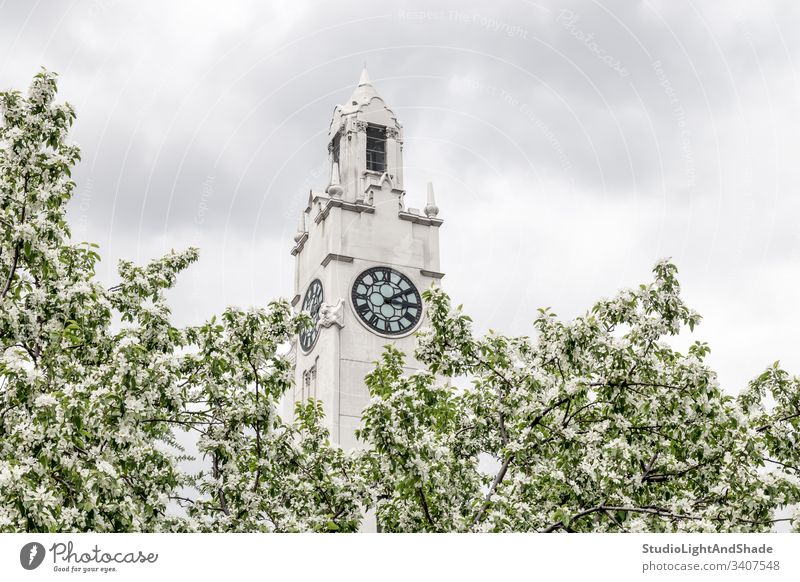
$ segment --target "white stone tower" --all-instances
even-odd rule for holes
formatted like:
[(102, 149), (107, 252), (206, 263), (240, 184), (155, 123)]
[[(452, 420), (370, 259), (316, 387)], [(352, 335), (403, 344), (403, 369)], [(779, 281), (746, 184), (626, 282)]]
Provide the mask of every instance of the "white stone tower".
[(302, 335), (294, 347), (296, 368), (294, 401), (312, 397), (322, 400), (332, 440), (347, 448), (358, 446), (353, 434), (369, 396), (363, 380), (388, 342), (406, 352), (409, 373), (418, 366), (411, 357), (414, 347), (413, 332), (424, 323), (425, 315), (420, 294), (440, 277), (438, 229), (441, 223), (430, 184), (424, 211), (404, 207), (402, 126), (391, 109), (377, 93), (364, 68), (355, 91), (346, 103), (335, 107), (328, 134), (330, 182), (324, 192), (310, 192), (308, 204), (301, 215), (292, 252), (296, 260), (293, 305), (297, 311), (307, 310), (316, 321), (316, 328)]

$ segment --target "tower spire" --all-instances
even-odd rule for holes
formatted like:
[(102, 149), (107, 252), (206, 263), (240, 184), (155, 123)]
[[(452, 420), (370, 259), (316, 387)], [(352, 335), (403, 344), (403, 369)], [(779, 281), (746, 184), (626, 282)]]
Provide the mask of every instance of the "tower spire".
[(305, 212), (301, 212), (298, 222), (297, 229), (294, 239), (296, 243), (299, 243), (302, 238), (306, 235)]
[(339, 164), (337, 161), (333, 161), (331, 168), (331, 172), (330, 183), (326, 190), (327, 193), (333, 197), (341, 197), (344, 191), (340, 183), (340, 177)]
[(366, 105), (374, 98), (378, 98), (379, 96), (370, 79), (366, 66), (365, 65), (361, 72), (358, 83), (353, 92), (345, 108), (346, 112), (350, 112), (353, 108)]
[(439, 209), (435, 201), (433, 185), (431, 182), (428, 182), (427, 187), (427, 203), (424, 209), (425, 214), (430, 218), (436, 218), (439, 212)]
[(365, 62), (359, 79), (358, 86), (371, 85), (371, 83)]

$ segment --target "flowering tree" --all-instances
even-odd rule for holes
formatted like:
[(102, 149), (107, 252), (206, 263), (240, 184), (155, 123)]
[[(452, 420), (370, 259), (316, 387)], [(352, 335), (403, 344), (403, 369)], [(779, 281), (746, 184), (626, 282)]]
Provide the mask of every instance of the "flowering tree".
[[(164, 292), (174, 285), (177, 274), (197, 259), (197, 250), (173, 252), (141, 268), (125, 260), (119, 264), (119, 282), (108, 290), (95, 279), (95, 267), (100, 258), (94, 245), (72, 243), (65, 210), (75, 186), (69, 175), (80, 154), (65, 138), (76, 114), (68, 104), (55, 104), (56, 76), (44, 71), (36, 75), (27, 97), (13, 91), (0, 94), (0, 433), (0, 531), (351, 530), (358, 526), (365, 493), (346, 477), (354, 473), (352, 460), (331, 445), (317, 422), (322, 411), (314, 403), (298, 408), (297, 423), (285, 424), (276, 413), (278, 399), (289, 384), (289, 362), (278, 350), (309, 318), (291, 315), (287, 302), (274, 302), (268, 309), (230, 310), (202, 326), (183, 329), (172, 326)], [(197, 433), (208, 468), (198, 475), (187, 475), (180, 468), (181, 450), (173, 434), (177, 427)], [(168, 511), (170, 500), (187, 506), (185, 515)], [(178, 494), (188, 488), (191, 498)]]
[[(31, 531), (158, 529), (163, 522), (168, 495), (181, 480), (173, 455), (156, 445), (172, 442), (168, 427), (144, 419), (177, 411), (182, 404), (175, 380), (177, 369), (170, 353), (180, 334), (169, 323), (163, 291), (173, 283), (177, 273), (195, 259), (196, 252), (174, 253), (141, 269), (122, 263), (119, 286), (107, 291), (93, 278), (98, 256), (92, 245), (71, 243), (64, 209), (74, 189), (69, 170), (79, 157), (78, 149), (64, 141), (75, 114), (69, 105), (54, 103), (55, 76), (42, 72), (35, 77), (27, 99), (15, 91), (1, 94), (2, 122), (0, 129), (0, 280), (0, 529)], [(118, 314), (129, 325), (114, 331), (111, 319)]]
[[(0, 96), (0, 531), (357, 531), (367, 509), (374, 508), (383, 531), (766, 531), (773, 527), (778, 509), (800, 503), (800, 381), (773, 365), (736, 398), (722, 391), (704, 360), (709, 347), (697, 342), (683, 355), (664, 342), (701, 319), (680, 298), (675, 266), (659, 262), (653, 282), (596, 304), (587, 315), (565, 323), (543, 309), (535, 323), (535, 337), (475, 336), (470, 322), (439, 288), (426, 291), (428, 327), (420, 333), (416, 358), (428, 368), (411, 376), (403, 375), (403, 354), (389, 346), (366, 382), (372, 396), (358, 433), (364, 448), (348, 453), (333, 445), (321, 422), (322, 406), (316, 400), (296, 405), (294, 421), (283, 420), (276, 410), (291, 381), (291, 361), (284, 348), (310, 320), (307, 314), (294, 315), (286, 301), (274, 301), (265, 309), (231, 309), (199, 326), (173, 326), (164, 293), (198, 256), (195, 249), (171, 253), (142, 267), (122, 260), (117, 284), (107, 289), (95, 278), (96, 246), (72, 242), (64, 211), (75, 187), (69, 174), (80, 153), (65, 141), (75, 115), (70, 105), (55, 103), (56, 77), (44, 71), (36, 76), (27, 97), (12, 91)], [(176, 429), (194, 434), (205, 466), (196, 476), (183, 472)], [(457, 390), (452, 378), (469, 378), (471, 386)]]
[[(703, 361), (709, 347), (697, 342), (683, 355), (663, 341), (687, 326), (693, 329), (701, 318), (681, 301), (675, 266), (665, 261), (654, 267), (654, 282), (597, 303), (588, 314), (566, 324), (542, 309), (535, 323), (536, 339), (505, 337), (493, 332), (480, 339), (473, 336), (470, 319), (451, 306), (448, 296), (438, 288), (425, 292), (431, 328), (421, 334), (416, 356), (429, 370), (408, 378), (401, 376), (402, 356), (390, 348), (367, 381), (373, 398), (365, 413), (361, 436), (366, 440), (379, 522), (392, 531), (770, 531), (779, 507), (800, 503), (800, 382), (775, 366), (757, 378), (737, 400), (720, 389), (714, 374)], [(471, 387), (459, 391), (436, 376), (471, 378)], [(479, 454), (495, 460), (495, 471), (480, 471)], [(770, 411), (763, 403), (768, 395), (776, 402)]]
[(362, 509), (368, 498), (353, 459), (340, 449), (331, 445), (327, 431), (321, 427), (322, 408), (319, 402), (297, 403), (295, 424), (286, 424), (277, 413), (280, 399), (291, 384), (292, 367), (288, 358), (277, 355), (280, 347), (294, 337), (301, 327), (310, 323), (308, 316), (293, 317), (287, 302), (275, 302), (268, 311), (227, 309), (219, 323), (213, 320), (201, 327), (188, 329), (186, 338), (199, 349), (183, 360), (188, 405), (176, 422), (197, 432), (199, 449), (210, 461), (211, 469), (198, 475), (194, 483), (201, 495), (196, 499), (182, 498), (194, 527), (203, 531), (356, 531), (361, 520)]

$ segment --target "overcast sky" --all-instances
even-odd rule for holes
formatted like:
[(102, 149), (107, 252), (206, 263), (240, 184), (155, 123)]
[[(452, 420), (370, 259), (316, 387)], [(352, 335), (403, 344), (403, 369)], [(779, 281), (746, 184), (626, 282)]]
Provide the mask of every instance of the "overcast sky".
[(705, 319), (693, 337), (711, 343), (711, 363), (728, 389), (736, 391), (774, 359), (800, 373), (800, 108), (799, 3), (742, 1), (464, 2), (210, 2), (174, 3), (143, 1), (36, 2), (19, 0), (0, 2), (0, 89), (25, 88), (41, 65), (60, 73), (61, 96), (77, 107), (78, 119), (72, 135), (83, 151), (71, 213), (75, 236), (102, 244), (104, 280), (112, 281), (118, 257), (144, 261), (172, 248), (200, 246), (202, 259), (186, 273), (171, 299), (181, 323), (197, 322), (228, 305), (255, 305), (292, 292), (292, 237), (309, 189), (325, 188), (325, 137), (333, 107), (348, 97), (366, 61), (376, 88), (404, 123), (407, 203), (423, 207), (426, 181), (433, 181), (440, 207), (443, 284), (483, 328), (529, 334), (537, 306), (549, 306), (566, 318), (582, 313), (597, 298), (648, 280), (655, 261), (671, 256), (678, 265), (686, 299)]

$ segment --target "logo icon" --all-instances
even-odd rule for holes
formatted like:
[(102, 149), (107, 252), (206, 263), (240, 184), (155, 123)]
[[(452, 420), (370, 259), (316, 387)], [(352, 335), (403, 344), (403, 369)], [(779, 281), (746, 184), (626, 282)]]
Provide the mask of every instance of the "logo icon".
[(20, 562), (23, 568), (27, 570), (33, 570), (40, 566), (45, 557), (45, 549), (43, 545), (37, 542), (30, 542), (23, 546), (20, 552)]

